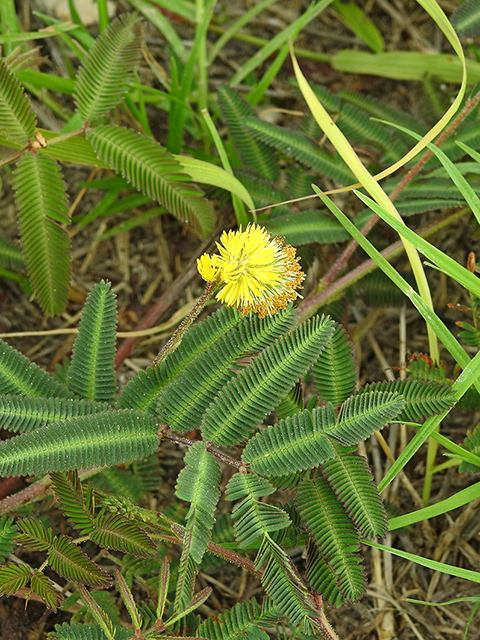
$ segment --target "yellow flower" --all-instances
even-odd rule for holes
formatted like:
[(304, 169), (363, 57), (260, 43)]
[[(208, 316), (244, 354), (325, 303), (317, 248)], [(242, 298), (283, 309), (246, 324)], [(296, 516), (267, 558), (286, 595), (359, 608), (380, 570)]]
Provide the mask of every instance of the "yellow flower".
[(234, 306), (244, 315), (253, 310), (262, 318), (286, 307), (290, 301), (296, 299), (299, 295), (296, 289), (300, 287), (305, 275), (301, 270), (295, 250), (291, 245), (285, 245), (283, 238), (276, 237), (272, 238), (266, 229), (255, 224), (249, 224), (245, 230), (224, 232), (217, 244), (220, 255), (203, 254), (197, 261), (199, 273), (208, 282), (217, 282), (220, 288), (216, 295), (217, 299), (229, 306)]

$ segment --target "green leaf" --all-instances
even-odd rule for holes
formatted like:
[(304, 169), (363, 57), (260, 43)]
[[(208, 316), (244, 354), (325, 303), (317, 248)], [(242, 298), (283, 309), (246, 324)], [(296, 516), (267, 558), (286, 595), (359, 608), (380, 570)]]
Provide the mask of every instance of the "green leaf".
[(312, 373), (317, 391), (321, 399), (326, 402), (331, 402), (335, 409), (354, 392), (357, 376), (355, 360), (352, 346), (343, 327), (337, 324), (334, 333), (312, 368)]
[(202, 621), (197, 631), (197, 636), (208, 638), (212, 640), (268, 640), (270, 636), (261, 628), (262, 624), (267, 627), (267, 622), (255, 598), (238, 603), (233, 608), (213, 618), (208, 618)]
[(32, 518), (23, 518), (17, 522), (21, 532), (16, 535), (15, 539), (17, 543), (27, 545), (37, 550), (43, 551), (47, 550), (51, 547), (53, 540), (52, 528), (46, 529), (40, 521)]
[(277, 424), (268, 426), (248, 441), (242, 456), (242, 461), (250, 465), (255, 472), (268, 476), (281, 476), (316, 467), (335, 455), (334, 448), (327, 438), (324, 432), (334, 427), (335, 419), (332, 404), (312, 411), (307, 411), (296, 413), (282, 420)]
[(140, 59), (142, 42), (142, 27), (136, 14), (123, 14), (111, 22), (98, 38), (90, 49), (76, 79), (74, 97), (77, 109), (84, 121), (89, 123), (105, 114), (120, 102), (129, 89), (134, 79), (134, 71)]
[(55, 611), (60, 607), (65, 600), (61, 593), (59, 593), (55, 587), (53, 582), (39, 570), (35, 569), (31, 578), (30, 586), (32, 591), (42, 599), (48, 607)]
[(52, 472), (50, 475), (52, 486), (58, 501), (65, 515), (75, 528), (81, 530), (82, 536), (89, 535), (94, 528), (93, 515), (92, 509), (86, 509), (81, 483), (76, 472), (68, 475), (64, 473)]
[(395, 418), (401, 421), (417, 422), (422, 421), (431, 416), (439, 414), (453, 407), (457, 400), (455, 392), (450, 387), (445, 384), (438, 384), (423, 380), (408, 379), (404, 380), (397, 380), (373, 383), (359, 390), (358, 394), (375, 392), (388, 393), (392, 392), (401, 395), (404, 401), (404, 405), (402, 409)]
[[(198, 357), (185, 367), (181, 375), (176, 377), (163, 391), (157, 407), (159, 417), (173, 429), (183, 432), (199, 426), (207, 408), (213, 399), (225, 386), (234, 374), (232, 370), (239, 358), (249, 353), (257, 351), (267, 346), (291, 328), (295, 320), (296, 314), (290, 307), (270, 317), (260, 319), (254, 314), (250, 314), (239, 321), (236, 327), (219, 337), (215, 344), (210, 343), (210, 348), (199, 353)], [(202, 339), (199, 335), (198, 340)]]
[(333, 320), (318, 316), (303, 324), (289, 334), (279, 339), (266, 349), (235, 378), (231, 380), (212, 402), (205, 413), (202, 424), (202, 431), (205, 439), (220, 445), (232, 445), (249, 436), (253, 429), (261, 422), (265, 415), (274, 409), (293, 386), (298, 379), (306, 373), (321, 351), (334, 330)]
[(276, 216), (265, 222), (264, 226), (274, 235), (285, 237), (287, 242), (295, 246), (314, 243), (327, 244), (344, 241), (349, 238), (349, 234), (343, 229), (342, 225), (329, 214), (314, 210), (314, 211), (291, 212), (288, 215)]
[[(54, 632), (50, 632), (47, 640), (107, 640), (107, 637), (99, 625), (93, 624), (63, 623), (62, 625), (56, 624)], [(130, 629), (123, 627), (115, 626), (115, 640), (127, 640), (134, 637), (135, 629)]]
[(303, 632), (316, 637), (319, 633), (315, 623), (318, 615), (313, 598), (301, 581), (289, 557), (282, 548), (277, 545), (274, 541), (267, 537), (263, 541), (255, 562), (256, 568), (263, 570), (262, 582), (268, 594), (281, 611), (282, 615), (286, 616), (292, 626), (299, 626)]
[(344, 24), (349, 29), (369, 47), (376, 53), (381, 53), (384, 49), (384, 43), (382, 35), (370, 18), (368, 18), (362, 8), (355, 2), (345, 2), (341, 0), (334, 0), (332, 7), (338, 14), (341, 20)]
[(331, 566), (326, 562), (317, 546), (310, 540), (307, 546), (306, 576), (311, 587), (317, 594), (321, 595), (323, 600), (327, 602), (332, 606), (339, 607), (343, 604), (344, 598), (338, 586), (337, 575)]
[(478, 4), (477, 0), (465, 0), (453, 13), (450, 18), (451, 22), (458, 34), (465, 38), (471, 38), (477, 36), (480, 32), (480, 7)]
[(250, 104), (229, 87), (221, 86), (218, 93), (219, 105), (228, 128), (234, 147), (245, 167), (253, 171), (261, 177), (274, 183), (279, 175), (279, 164), (275, 154), (267, 144), (252, 137), (249, 131), (244, 124), (245, 117), (253, 116), (253, 110)]
[(115, 300), (116, 296), (111, 289), (111, 285), (103, 281), (93, 288), (86, 301), (74, 346), (68, 373), (68, 385), (71, 391), (85, 400), (114, 403), (115, 398), (116, 386), (114, 364), (117, 320), (117, 313)]
[(76, 398), (40, 397), (7, 394), (0, 396), (0, 427), (11, 432), (23, 433), (40, 427), (48, 423), (66, 419), (77, 416), (86, 415), (111, 410), (111, 404), (87, 401)]
[(89, 534), (90, 538), (97, 544), (105, 548), (110, 548), (126, 552), (139, 557), (151, 557), (157, 553), (157, 549), (154, 543), (144, 530), (120, 514), (108, 513), (101, 513), (94, 519), (94, 528)]
[(193, 325), (185, 335), (179, 347), (172, 353), (159, 365), (140, 372), (130, 381), (120, 393), (117, 401), (119, 406), (123, 408), (133, 408), (155, 413), (158, 398), (164, 387), (169, 383), (178, 378), (195, 359), (218, 351), (218, 344), (239, 324), (244, 320), (239, 312), (232, 308), (223, 307), (205, 319)]
[(370, 436), (374, 431), (383, 429), (389, 421), (395, 419), (405, 406), (405, 402), (402, 396), (396, 392), (378, 391), (366, 391), (355, 394), (345, 401), (340, 410), (335, 427), (327, 434), (337, 439), (343, 444), (348, 445), (356, 444)]
[(227, 500), (232, 500), (242, 499), (233, 507), (232, 514), (234, 525), (235, 537), (241, 547), (248, 547), (259, 538), (273, 532), (286, 528), (290, 523), (290, 519), (285, 511), (258, 499), (274, 493), (275, 489), (267, 480), (250, 474), (236, 473), (230, 480), (227, 486), (225, 496)]
[(211, 537), (213, 526), (215, 521), (214, 512), (220, 496), (219, 486), (220, 482), (220, 470), (219, 465), (212, 453), (208, 452), (205, 443), (199, 442), (189, 448), (185, 456), (185, 467), (179, 474), (175, 491), (177, 498), (190, 502), (190, 507), (186, 517), (186, 527), (183, 542), (183, 553), (189, 554), (198, 565), (201, 561)]
[(53, 471), (63, 471), (101, 466), (111, 466), (140, 459), (156, 451), (158, 444), (157, 430), (159, 426), (154, 417), (148, 414), (131, 410), (119, 410), (75, 418), (50, 424), (42, 428), (15, 437), (0, 443), (0, 474), (4, 476), (41, 474)]
[(1, 562), (8, 558), (13, 549), (14, 544), (13, 539), (18, 532), (18, 527), (13, 522), (13, 518), (7, 518), (4, 514), (0, 520), (0, 562)]
[(376, 536), (384, 537), (388, 530), (388, 518), (382, 501), (372, 476), (368, 463), (363, 456), (354, 454), (349, 449), (336, 445), (336, 456), (322, 465), (322, 472), (325, 478), (333, 489), (337, 497), (343, 504), (349, 516), (364, 537), (371, 538)]
[(52, 545), (47, 553), (48, 561), (52, 569), (57, 573), (68, 580), (97, 587), (103, 587), (110, 586), (110, 576), (102, 570), (91, 560), (80, 549), (71, 539), (63, 535), (54, 538)]
[(2, 340), (0, 340), (0, 390), (2, 394), (23, 394), (36, 397), (45, 396), (57, 396), (64, 397), (70, 394), (67, 389), (34, 363), (30, 363), (28, 359), (22, 354), (7, 344)]
[(8, 66), (4, 59), (0, 57), (0, 130), (6, 137), (23, 147), (29, 142), (33, 142), (36, 125), (36, 118), (30, 103), (17, 79)]
[(4, 565), (0, 567), (0, 593), (9, 595), (14, 593), (27, 585), (31, 577), (31, 571), (29, 566), (25, 565), (15, 565), (12, 564), (8, 565)]
[(257, 139), (275, 147), (289, 157), (295, 159), (319, 173), (335, 180), (343, 184), (350, 184), (356, 181), (354, 176), (339, 156), (333, 156), (322, 148), (319, 144), (298, 131), (291, 131), (282, 127), (254, 118), (248, 117), (244, 119), (244, 125)]
[(345, 599), (356, 601), (362, 596), (366, 588), (366, 580), (361, 561), (359, 539), (354, 526), (347, 513), (336, 497), (326, 480), (318, 476), (315, 481), (305, 478), (297, 488), (296, 506), (313, 540), (319, 547), (325, 559), (332, 568), (337, 576), (338, 586)]
[(69, 248), (69, 240), (67, 232), (62, 226), (70, 222), (68, 211), (66, 187), (56, 161), (39, 151), (35, 153), (27, 152), (21, 157), (13, 174), (13, 184), (19, 219), (19, 227), (24, 254), (31, 282), (39, 301), (46, 313), (53, 315), (62, 311), (67, 303), (70, 271)]
[(190, 224), (201, 236), (208, 236), (214, 229), (215, 217), (211, 204), (202, 197), (202, 193), (193, 183), (189, 183), (190, 176), (184, 172), (182, 165), (169, 153), (150, 137), (124, 128), (112, 125), (103, 125), (87, 131), (87, 137), (94, 147), (99, 157), (137, 189), (141, 192), (156, 200), (181, 221)]

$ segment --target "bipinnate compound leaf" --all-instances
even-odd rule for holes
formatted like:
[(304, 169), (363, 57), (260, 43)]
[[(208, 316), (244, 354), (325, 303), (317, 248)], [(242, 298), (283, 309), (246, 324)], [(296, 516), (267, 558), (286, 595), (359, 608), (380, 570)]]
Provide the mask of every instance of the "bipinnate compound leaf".
[(220, 480), (220, 470), (219, 465), (212, 453), (207, 450), (205, 443), (199, 441), (189, 449), (185, 456), (185, 466), (179, 474), (175, 491), (177, 498), (190, 502), (190, 507), (186, 517), (186, 524), (183, 542), (183, 549), (197, 564), (201, 562), (211, 536), (215, 520), (214, 515), (215, 509), (220, 496), (219, 484)]
[(242, 461), (249, 464), (255, 472), (268, 476), (281, 476), (316, 467), (335, 455), (333, 446), (324, 433), (333, 427), (335, 423), (335, 417), (332, 404), (312, 411), (298, 412), (274, 425), (270, 425), (249, 440), (242, 455)]
[(392, 391), (373, 391), (367, 390), (356, 394), (347, 399), (341, 406), (335, 427), (329, 434), (345, 445), (353, 445), (373, 434), (374, 430), (381, 430), (392, 420), (398, 416), (405, 406), (405, 401), (401, 395)]
[(336, 325), (334, 333), (312, 368), (312, 372), (316, 389), (320, 398), (326, 402), (331, 402), (335, 409), (354, 392), (357, 376), (356, 368), (352, 345), (348, 339), (345, 331), (341, 325)]
[(12, 518), (7, 518), (4, 514), (0, 520), (0, 563), (8, 558), (9, 554), (12, 552), (14, 544), (13, 539), (18, 532), (18, 528), (14, 523)]
[(123, 14), (111, 22), (108, 26), (96, 40), (88, 52), (84, 62), (76, 78), (74, 96), (77, 109), (84, 122), (89, 123), (105, 114), (122, 100), (134, 79), (134, 71), (140, 59), (142, 40), (142, 26), (137, 15), (131, 14)]
[(103, 281), (95, 286), (87, 298), (83, 311), (77, 337), (74, 344), (72, 356), (68, 372), (68, 387), (75, 394), (86, 400), (113, 403), (115, 399), (116, 386), (114, 364), (117, 320), (116, 297), (109, 284)]
[(285, 528), (290, 524), (290, 519), (287, 513), (278, 507), (259, 500), (258, 498), (264, 497), (274, 492), (274, 487), (265, 479), (250, 474), (236, 473), (230, 480), (227, 486), (225, 497), (229, 500), (240, 500), (233, 507), (232, 514), (235, 535), (240, 547), (248, 547), (251, 543), (268, 534)]
[(230, 381), (211, 403), (204, 416), (202, 424), (203, 439), (225, 446), (233, 445), (248, 437), (265, 416), (275, 408), (297, 381), (301, 377), (306, 373), (321, 352), (334, 330), (334, 324), (331, 319), (317, 316), (301, 325), (290, 333), (278, 339), (267, 348), (235, 378)]
[(158, 414), (161, 420), (177, 431), (182, 432), (200, 426), (204, 414), (211, 401), (235, 374), (233, 370), (236, 361), (247, 353), (254, 352), (266, 347), (279, 337), (291, 329), (294, 323), (296, 315), (291, 306), (270, 317), (260, 319), (254, 314), (250, 314), (244, 318), (225, 335), (221, 336), (215, 343), (209, 341), (210, 349), (202, 352), (184, 368), (183, 373), (164, 388), (158, 403)]
[(37, 397), (6, 394), (8, 395), (0, 395), (0, 424), (3, 429), (17, 433), (31, 431), (48, 423), (66, 419), (73, 417), (111, 410), (111, 405), (104, 402), (94, 402), (82, 400), (77, 398)]
[(36, 125), (36, 117), (31, 105), (20, 84), (12, 72), (4, 59), (0, 57), (0, 131), (10, 140), (22, 146), (26, 146), (29, 141), (33, 141)]
[(139, 191), (157, 201), (182, 222), (190, 224), (199, 235), (206, 237), (213, 231), (215, 220), (212, 205), (202, 197), (203, 193), (190, 181), (190, 177), (175, 158), (150, 137), (119, 126), (111, 125), (102, 125), (92, 129), (88, 129), (86, 134), (88, 139), (92, 144), (99, 158), (105, 162), (116, 172), (121, 175)]
[(388, 518), (382, 500), (376, 487), (368, 464), (365, 458), (352, 452), (347, 448), (335, 445), (335, 457), (322, 465), (322, 473), (345, 508), (348, 514), (362, 535), (367, 538), (384, 537), (388, 530)]
[(336, 575), (339, 589), (346, 600), (358, 600), (363, 594), (366, 588), (366, 580), (361, 562), (359, 538), (354, 525), (347, 513), (326, 480), (317, 476), (314, 481), (306, 477), (297, 488), (296, 505), (302, 519), (314, 542), (320, 549), (324, 558), (332, 568)]
[(22, 155), (13, 174), (13, 184), (18, 215), (18, 221), (22, 245), (30, 280), (39, 302), (46, 313), (52, 315), (59, 313), (64, 309), (68, 296), (68, 287), (70, 275), (69, 240), (67, 232), (64, 226), (70, 222), (68, 211), (66, 187), (57, 162), (41, 151), (33, 153), (29, 151)]
[(4, 476), (15, 475), (32, 475), (54, 471), (64, 471), (102, 466), (112, 466), (144, 458), (157, 450), (159, 439), (157, 433), (159, 426), (152, 415), (131, 410), (112, 411), (60, 421), (10, 439), (0, 443), (0, 474)]
[(21, 353), (0, 339), (0, 392), (3, 394), (19, 394), (27, 396), (40, 397), (50, 397), (54, 396), (65, 397), (70, 395), (67, 389), (36, 364), (31, 362)]

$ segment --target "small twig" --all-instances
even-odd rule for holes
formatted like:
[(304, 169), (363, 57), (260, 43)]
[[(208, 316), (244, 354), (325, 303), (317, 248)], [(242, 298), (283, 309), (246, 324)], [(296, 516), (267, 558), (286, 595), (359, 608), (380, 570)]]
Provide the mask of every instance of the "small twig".
[[(245, 466), (245, 464), (238, 460), (219, 451), (212, 449), (208, 445), (207, 449), (210, 453), (223, 462), (228, 465), (233, 466), (240, 469), (240, 468)], [(163, 438), (190, 447), (197, 443), (198, 441), (188, 439), (181, 436), (173, 432), (164, 432), (162, 435)]]

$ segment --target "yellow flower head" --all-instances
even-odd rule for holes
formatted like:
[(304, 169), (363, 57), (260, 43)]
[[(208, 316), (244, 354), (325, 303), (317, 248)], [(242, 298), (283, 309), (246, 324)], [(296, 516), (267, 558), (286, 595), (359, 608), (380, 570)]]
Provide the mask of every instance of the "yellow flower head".
[(219, 255), (203, 254), (197, 261), (199, 273), (206, 282), (217, 282), (221, 287), (216, 295), (217, 299), (229, 306), (234, 306), (244, 315), (253, 310), (262, 318), (286, 307), (290, 301), (300, 296), (296, 290), (300, 286), (306, 275), (301, 271), (295, 249), (290, 245), (285, 245), (284, 239), (277, 237), (272, 238), (266, 229), (255, 224), (249, 224), (245, 230), (223, 232), (218, 245)]

